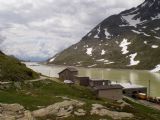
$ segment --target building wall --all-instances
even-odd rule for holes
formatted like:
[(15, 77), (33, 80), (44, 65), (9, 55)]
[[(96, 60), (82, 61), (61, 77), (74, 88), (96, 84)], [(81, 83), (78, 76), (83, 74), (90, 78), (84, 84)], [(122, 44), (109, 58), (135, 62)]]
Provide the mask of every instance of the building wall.
[(98, 81), (90, 80), (89, 83), (90, 86), (93, 87), (105, 85), (109, 85), (110, 83), (110, 81), (108, 80), (102, 80), (104, 81), (100, 80)]
[(66, 69), (67, 70), (65, 70), (61, 73), (59, 74), (59, 78), (62, 80), (70, 80), (74, 81), (75, 77), (76, 74), (77, 76), (78, 72), (73, 72)]
[(134, 97), (134, 94), (139, 93), (143, 93), (147, 94), (147, 88), (130, 88), (126, 89), (123, 89), (123, 94), (130, 97)]
[(78, 77), (79, 83), (79, 85), (84, 86), (89, 86), (89, 77)]
[(112, 100), (118, 100), (122, 99), (122, 89), (112, 89), (108, 90), (99, 90), (98, 93), (98, 97), (103, 98), (111, 99)]

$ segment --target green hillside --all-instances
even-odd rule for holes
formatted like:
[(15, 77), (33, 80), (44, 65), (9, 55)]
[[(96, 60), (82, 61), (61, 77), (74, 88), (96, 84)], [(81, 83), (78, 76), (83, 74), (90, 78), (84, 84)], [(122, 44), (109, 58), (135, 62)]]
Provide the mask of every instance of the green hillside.
[(1, 51), (0, 54), (0, 81), (19, 81), (33, 79), (37, 78), (40, 76), (37, 73), (28, 68), (18, 60), (13, 57), (8, 56), (4, 54)]

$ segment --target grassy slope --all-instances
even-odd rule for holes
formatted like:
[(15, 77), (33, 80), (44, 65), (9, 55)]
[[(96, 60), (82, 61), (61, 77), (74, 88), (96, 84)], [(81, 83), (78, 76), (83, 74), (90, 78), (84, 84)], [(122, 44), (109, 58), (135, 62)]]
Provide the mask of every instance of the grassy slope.
[[(20, 90), (16, 90), (13, 88), (10, 89), (5, 91), (0, 91), (0, 95), (1, 97), (0, 102), (3, 103), (18, 103), (22, 104), (26, 108), (30, 110), (33, 110), (38, 109), (38, 106), (46, 106), (54, 103), (59, 101), (63, 101), (62, 98), (56, 96), (67, 96), (67, 97), (79, 100), (86, 102), (86, 105), (82, 108), (88, 111), (87, 115), (82, 117), (72, 116), (68, 118), (62, 119), (65, 120), (83, 120), (81, 119), (90, 120), (97, 120), (105, 118), (108, 120), (113, 120), (107, 116), (102, 117), (95, 115), (92, 116), (88, 113), (91, 109), (91, 105), (95, 103), (99, 103), (104, 105), (110, 109), (112, 110), (128, 112), (132, 113), (136, 116), (133, 120), (159, 120), (160, 116), (160, 111), (154, 110), (149, 108), (132, 102), (128, 100), (125, 100), (133, 106), (131, 107), (127, 107), (121, 110), (119, 108), (118, 103), (109, 101), (108, 100), (96, 99), (94, 95), (89, 89), (79, 86), (68, 86), (61, 83), (57, 83), (52, 81), (47, 80), (45, 81), (41, 81), (30, 84), (24, 84), (22, 88), (24, 89)], [(46, 118), (42, 118), (39, 120), (45, 120), (49, 118), (54, 120), (55, 116), (47, 116)]]
[(28, 68), (23, 64), (19, 61), (13, 57), (11, 57), (7, 56), (2, 53), (0, 53), (0, 81), (16, 81), (27, 80), (37, 78), (39, 77), (39, 75), (30, 69)]

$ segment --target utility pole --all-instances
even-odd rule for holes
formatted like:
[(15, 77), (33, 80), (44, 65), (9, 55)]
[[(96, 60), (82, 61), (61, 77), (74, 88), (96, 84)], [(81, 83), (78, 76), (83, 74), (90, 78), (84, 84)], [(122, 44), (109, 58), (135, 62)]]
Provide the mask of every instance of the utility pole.
[(149, 97), (150, 95), (151, 85), (151, 81), (149, 80), (148, 92)]

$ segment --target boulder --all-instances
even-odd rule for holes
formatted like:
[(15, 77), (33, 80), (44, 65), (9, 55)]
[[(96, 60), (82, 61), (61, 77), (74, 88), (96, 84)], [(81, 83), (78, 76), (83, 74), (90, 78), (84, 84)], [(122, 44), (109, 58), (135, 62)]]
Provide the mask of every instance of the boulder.
[(78, 116), (82, 116), (86, 115), (86, 111), (82, 109), (79, 109), (73, 113)]
[(0, 120), (34, 120), (34, 119), (30, 111), (25, 110), (24, 107), (18, 104), (4, 104), (0, 103)]
[(44, 117), (50, 115), (54, 115), (61, 118), (67, 117), (71, 115), (74, 110), (74, 108), (83, 106), (84, 104), (85, 103), (75, 100), (64, 100), (66, 101), (56, 103), (45, 108), (44, 108), (37, 110), (33, 111), (32, 113), (34, 117)]
[(134, 117), (134, 115), (130, 113), (122, 112), (112, 111), (108, 110), (105, 106), (98, 104), (93, 104), (92, 106), (92, 110), (90, 112), (91, 115), (95, 114), (101, 116), (108, 116), (115, 120), (117, 119), (132, 118)]

